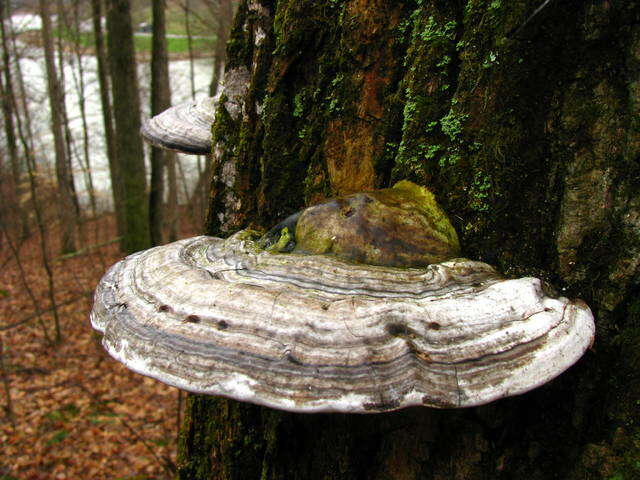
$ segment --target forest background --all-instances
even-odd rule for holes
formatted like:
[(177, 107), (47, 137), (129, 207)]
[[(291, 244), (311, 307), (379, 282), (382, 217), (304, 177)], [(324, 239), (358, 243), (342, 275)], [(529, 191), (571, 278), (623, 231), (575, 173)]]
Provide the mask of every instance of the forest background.
[[(133, 374), (115, 362), (107, 361), (100, 345), (100, 337), (91, 332), (88, 321), (93, 289), (108, 266), (134, 247), (126, 244), (125, 220), (143, 225), (141, 247), (202, 232), (208, 171), (206, 158), (154, 152), (142, 144), (135, 124), (174, 103), (216, 94), (224, 66), (225, 46), (235, 2), (228, 0), (108, 1), (59, 0), (55, 2), (1, 0), (0, 5), (2, 74), (0, 80), (2, 106), (0, 142), (0, 423), (0, 479), (101, 478), (169, 478), (175, 469), (176, 439), (183, 401), (177, 390)], [(117, 189), (133, 178), (140, 199), (128, 214)], [(117, 138), (117, 122), (132, 121), (127, 137)], [(128, 170), (136, 167), (137, 177)]]

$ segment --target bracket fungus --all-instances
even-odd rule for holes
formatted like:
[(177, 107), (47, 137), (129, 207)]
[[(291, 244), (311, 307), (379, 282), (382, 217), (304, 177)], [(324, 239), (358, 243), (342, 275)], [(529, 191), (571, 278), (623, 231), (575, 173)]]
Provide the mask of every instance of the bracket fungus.
[[(427, 190), (404, 181), (396, 187), (371, 194), (342, 197), (308, 209), (262, 237), (252, 230), (240, 231), (227, 239), (199, 236), (130, 255), (110, 268), (97, 287), (91, 319), (94, 328), (104, 333), (103, 344), (110, 354), (133, 370), (188, 391), (222, 396), (295, 412), (379, 412), (417, 405), (445, 408), (475, 406), (530, 390), (558, 376), (580, 358), (594, 338), (593, 316), (583, 301), (548, 297), (537, 278), (506, 279), (485, 263), (458, 257), (458, 241), (451, 225)], [(326, 215), (369, 222), (358, 210), (371, 211), (374, 203), (391, 209), (400, 218), (385, 231), (349, 226), (356, 233), (368, 230), (391, 238), (384, 247), (405, 248), (406, 244), (395, 240), (417, 235), (413, 229), (419, 223), (429, 230), (422, 238), (437, 239), (438, 263), (433, 263), (419, 250), (414, 260), (399, 254), (401, 267), (388, 264), (394, 255), (370, 256), (371, 248), (355, 254), (356, 260), (366, 259), (366, 264), (340, 257), (347, 251), (323, 240), (317, 253), (305, 242), (313, 229), (303, 219)], [(328, 221), (329, 238), (340, 237), (339, 227)], [(408, 212), (407, 230), (402, 230), (402, 211)]]
[(144, 122), (141, 131), (143, 138), (153, 145), (187, 154), (205, 155), (211, 152), (212, 145), (211, 134), (211, 126), (214, 121), (216, 102), (215, 98), (206, 97), (196, 101), (189, 101), (172, 107)]

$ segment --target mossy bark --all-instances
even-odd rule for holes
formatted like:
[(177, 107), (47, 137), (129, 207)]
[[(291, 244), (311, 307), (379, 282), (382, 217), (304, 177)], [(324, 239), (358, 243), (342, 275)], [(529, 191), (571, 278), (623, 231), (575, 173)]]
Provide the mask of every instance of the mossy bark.
[(280, 1), (254, 0), (241, 4), (229, 44), (228, 78), (238, 78), (246, 71), (248, 81), (225, 92), (214, 128), (214, 164), (208, 234), (225, 235), (245, 226), (267, 227), (303, 206), (330, 196), (386, 186), (405, 178), (430, 187), (458, 230), (464, 255), (492, 263), (507, 275), (538, 275), (567, 296), (583, 298), (593, 309), (597, 324), (596, 343), (579, 363), (553, 382), (525, 395), (462, 411), (419, 409), (370, 416), (289, 414), (222, 399), (190, 396), (180, 448), (179, 478), (236, 478), (553, 479), (637, 478), (640, 474), (640, 310), (639, 293), (640, 235), (640, 2), (616, 0), (550, 2), (537, 12), (540, 2), (494, 0), (393, 2), (389, 0)]

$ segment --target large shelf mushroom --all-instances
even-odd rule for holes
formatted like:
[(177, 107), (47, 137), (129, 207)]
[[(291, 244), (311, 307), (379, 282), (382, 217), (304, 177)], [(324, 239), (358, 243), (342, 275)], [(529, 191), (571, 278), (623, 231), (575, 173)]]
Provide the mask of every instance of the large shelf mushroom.
[[(197, 100), (193, 100), (173, 106), (143, 123), (141, 133), (144, 139), (155, 146), (168, 149), (187, 154), (205, 155), (212, 153), (212, 146), (211, 129), (215, 119), (215, 114), (219, 97), (204, 97)], [(226, 71), (224, 79), (224, 86), (221, 98), (226, 111), (234, 120), (240, 115), (242, 108), (242, 100), (248, 88), (250, 76), (249, 71), (244, 67), (236, 67)]]
[[(338, 198), (309, 209), (263, 238), (253, 231), (241, 231), (227, 239), (200, 236), (134, 254), (112, 266), (97, 287), (91, 319), (94, 328), (104, 333), (103, 344), (112, 356), (134, 370), (191, 392), (219, 395), (295, 412), (379, 412), (417, 405), (436, 407), (467, 407), (526, 392), (554, 378), (577, 361), (593, 341), (594, 323), (590, 309), (581, 301), (550, 297), (536, 278), (506, 279), (485, 263), (459, 258), (456, 233), (427, 190), (402, 181), (398, 186), (377, 192)], [(433, 263), (420, 252), (411, 259), (401, 254), (403, 267), (389, 266), (387, 247), (402, 248), (408, 232), (401, 229), (402, 219), (384, 232), (387, 248), (356, 250), (356, 260), (366, 255), (367, 263), (356, 263), (340, 244), (348, 235), (324, 221), (332, 235), (316, 243), (324, 234), (306, 220), (327, 216), (357, 222), (361, 231), (372, 231), (371, 216), (360, 214), (374, 206), (382, 214), (378, 229), (392, 216), (399, 218), (406, 212), (414, 219), (405, 223), (427, 225), (422, 233), (411, 229), (415, 245), (423, 238), (437, 239), (440, 263)]]
[(199, 100), (192, 100), (172, 107), (144, 122), (141, 131), (143, 138), (153, 145), (187, 154), (205, 155), (211, 152), (211, 129), (214, 119), (216, 100), (211, 97), (205, 97)]

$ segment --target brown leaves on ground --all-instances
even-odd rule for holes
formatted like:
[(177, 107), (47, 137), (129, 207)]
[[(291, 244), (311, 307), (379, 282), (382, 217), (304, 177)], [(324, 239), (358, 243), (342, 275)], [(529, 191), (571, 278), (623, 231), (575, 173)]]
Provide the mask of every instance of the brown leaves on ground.
[[(91, 329), (88, 317), (92, 302), (92, 291), (106, 268), (121, 257), (116, 242), (65, 260), (56, 259), (56, 244), (50, 246), (55, 282), (55, 296), (59, 309), (62, 337), (61, 344), (47, 345), (32, 302), (25, 291), (18, 268), (5, 237), (0, 243), (0, 337), (3, 347), (0, 378), (0, 479), (160, 479), (169, 478), (175, 461), (177, 426), (177, 390), (128, 370), (107, 355), (100, 344), (101, 335)], [(20, 258), (30, 286), (42, 311), (42, 320), (51, 337), (55, 337), (53, 317), (47, 295), (47, 280), (35, 235), (20, 244)], [(92, 244), (99, 244), (115, 237), (113, 226), (104, 221), (83, 227)], [(10, 390), (11, 412), (7, 410), (8, 402), (5, 386)]]

